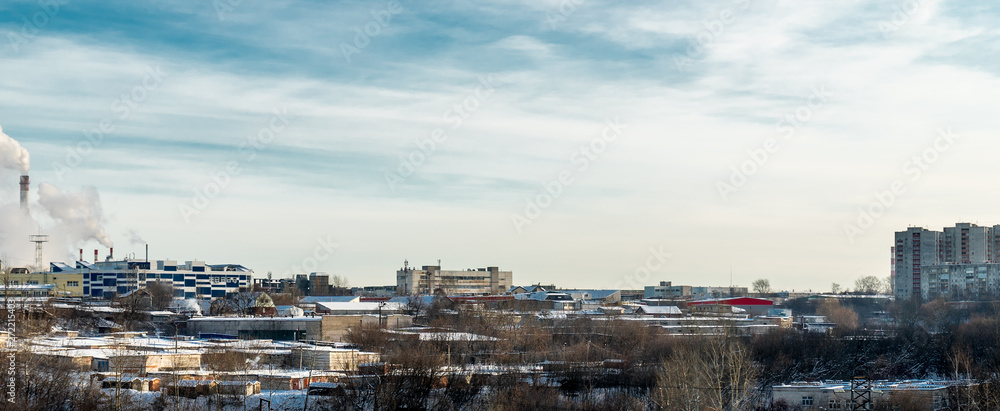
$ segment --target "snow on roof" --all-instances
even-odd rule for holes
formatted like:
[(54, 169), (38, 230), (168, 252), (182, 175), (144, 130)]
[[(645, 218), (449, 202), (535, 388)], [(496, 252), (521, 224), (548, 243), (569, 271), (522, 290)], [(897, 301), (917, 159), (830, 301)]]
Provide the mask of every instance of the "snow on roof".
[(318, 303), (322, 302), (327, 303), (339, 302), (344, 303), (355, 303), (360, 302), (360, 296), (308, 296), (300, 299), (299, 302), (302, 303)]
[(573, 295), (576, 294), (589, 294), (589, 299), (598, 300), (607, 298), (620, 291), (615, 289), (581, 289), (579, 290), (559, 290), (561, 292)]
[[(316, 302), (316, 308), (328, 311), (362, 311), (375, 312), (379, 311), (382, 302)], [(406, 308), (404, 304), (398, 303), (385, 302), (381, 309), (383, 312), (388, 311), (401, 311)]]
[(674, 315), (681, 315), (682, 311), (676, 306), (641, 306), (637, 309), (647, 314)]
[(256, 321), (260, 322), (265, 321), (321, 321), (322, 317), (226, 317), (214, 316), (212, 317), (200, 317), (188, 319), (188, 322), (220, 321)]
[(421, 341), (499, 341), (499, 339), (492, 337), (462, 332), (433, 332), (429, 333), (419, 333), (419, 337)]
[[(873, 382), (873, 390), (893, 391), (912, 390), (916, 391), (941, 389), (957, 385), (966, 385), (968, 381), (930, 380), (916, 380), (888, 381), (882, 380)], [(849, 391), (851, 384), (849, 381), (798, 381), (793, 383), (772, 386), (772, 388), (782, 389), (805, 388), (818, 388), (822, 390), (842, 390)]]

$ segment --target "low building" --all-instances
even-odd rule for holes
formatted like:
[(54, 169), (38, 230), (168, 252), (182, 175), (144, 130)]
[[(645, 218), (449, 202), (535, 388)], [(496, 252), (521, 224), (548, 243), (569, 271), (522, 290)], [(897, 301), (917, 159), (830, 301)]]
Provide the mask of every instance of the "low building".
[(331, 302), (316, 302), (314, 310), (317, 314), (326, 315), (359, 315), (363, 314), (376, 315), (380, 315), (398, 314), (404, 312), (406, 308), (404, 304), (388, 302), (353, 302), (349, 303)]
[(80, 297), (84, 296), (84, 274), (76, 272), (37, 272), (33, 273), (22, 270), (17, 272), (13, 272), (7, 275), (4, 279), (10, 285), (42, 285), (49, 284), (54, 285), (54, 295), (61, 297)]
[(698, 307), (704, 308), (712, 306), (728, 306), (738, 308), (752, 315), (767, 315), (774, 304), (772, 300), (748, 297), (735, 297), (731, 298), (722, 298), (708, 299), (693, 301), (687, 303), (688, 308), (694, 310), (698, 310)]
[(570, 295), (574, 300), (581, 301), (593, 301), (599, 304), (616, 304), (620, 303), (622, 299), (620, 290), (604, 289), (594, 289), (592, 290), (560, 290), (560, 292)]
[(646, 286), (644, 290), (643, 299), (651, 299), (655, 298), (664, 299), (689, 297), (692, 295), (691, 286), (683, 285), (672, 285), (672, 282), (666, 281), (661, 281), (657, 286)]
[(209, 317), (193, 318), (187, 321), (188, 335), (249, 339), (266, 339), (282, 341), (313, 340), (339, 342), (344, 340), (352, 327), (375, 326), (381, 325), (388, 328), (412, 327), (412, 316), (398, 314), (384, 313), (381, 317), (377, 315), (333, 315), (309, 317)]
[(794, 324), (796, 328), (809, 333), (829, 333), (835, 328), (836, 324), (832, 322), (825, 316), (799, 316), (795, 318)]
[(0, 297), (42, 299), (52, 298), (56, 296), (56, 285), (52, 284), (46, 284), (12, 285), (0, 285)]
[(380, 357), (378, 353), (364, 352), (354, 349), (344, 349), (318, 346), (297, 350), (293, 355), (300, 355), (304, 367), (315, 370), (340, 371), (349, 371), (353, 372), (358, 371), (358, 365), (361, 364), (379, 361)]
[[(922, 408), (905, 408), (909, 410), (921, 409), (930, 411), (951, 409), (955, 402), (953, 399), (958, 391), (967, 389), (970, 385), (965, 382), (921, 380), (919, 381), (878, 381), (873, 383), (871, 399), (874, 404), (900, 402), (905, 402), (910, 407), (922, 405)], [(783, 403), (796, 409), (809, 410), (851, 409), (851, 383), (844, 381), (827, 381), (825, 382), (796, 382), (772, 387), (772, 396), (774, 403)]]
[(321, 340), (321, 317), (200, 317), (188, 319), (187, 324), (188, 335), (197, 336), (207, 334), (243, 339), (267, 339), (283, 341), (308, 340)]
[(284, 305), (280, 306), (275, 306), (275, 315), (279, 317), (300, 317), (304, 315), (304, 310), (298, 307), (291, 305)]
[(655, 306), (641, 305), (634, 313), (638, 315), (652, 316), (662, 318), (678, 318), (683, 317), (682, 311), (677, 306)]

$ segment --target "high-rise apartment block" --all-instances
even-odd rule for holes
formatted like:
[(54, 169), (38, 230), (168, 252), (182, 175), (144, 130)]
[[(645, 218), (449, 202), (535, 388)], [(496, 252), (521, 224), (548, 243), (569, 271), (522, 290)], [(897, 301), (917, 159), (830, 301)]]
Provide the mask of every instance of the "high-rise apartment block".
[(934, 231), (918, 227), (910, 227), (906, 231), (896, 232), (892, 251), (892, 268), (891, 277), (895, 296), (900, 299), (920, 298), (929, 299), (940, 297), (953, 298), (966, 298), (998, 293), (1000, 285), (1000, 225), (986, 227), (968, 223), (959, 223), (952, 227), (947, 227), (940, 231)]

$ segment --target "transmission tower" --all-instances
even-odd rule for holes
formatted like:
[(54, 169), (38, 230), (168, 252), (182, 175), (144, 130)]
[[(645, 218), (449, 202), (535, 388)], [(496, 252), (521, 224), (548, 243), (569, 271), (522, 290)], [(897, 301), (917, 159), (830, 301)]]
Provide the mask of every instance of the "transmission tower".
[(855, 364), (851, 384), (851, 410), (872, 410), (873, 370), (875, 365), (873, 361), (868, 361), (866, 345), (867, 338), (863, 336), (856, 336), (857, 340), (855, 350)]
[(43, 243), (48, 242), (48, 235), (29, 235), (29, 242), (32, 242), (36, 244), (35, 263), (35, 272), (44, 272), (43, 265)]

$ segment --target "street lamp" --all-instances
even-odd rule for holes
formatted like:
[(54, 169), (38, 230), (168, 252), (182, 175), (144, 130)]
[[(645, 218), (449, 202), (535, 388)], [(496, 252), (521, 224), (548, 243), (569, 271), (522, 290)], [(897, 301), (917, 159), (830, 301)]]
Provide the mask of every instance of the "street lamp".
[(379, 311), (379, 328), (383, 328), (382, 314), (382, 310), (385, 305), (386, 305), (386, 301), (380, 301), (378, 305)]

